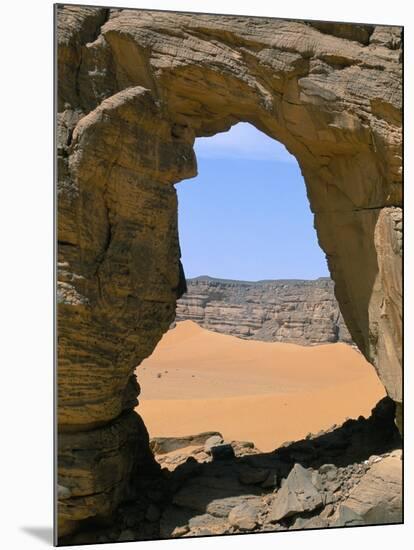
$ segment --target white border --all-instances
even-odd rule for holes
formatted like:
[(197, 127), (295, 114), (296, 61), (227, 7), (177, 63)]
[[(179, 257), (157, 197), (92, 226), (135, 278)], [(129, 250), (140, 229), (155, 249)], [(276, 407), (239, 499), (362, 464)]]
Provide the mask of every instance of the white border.
[[(45, 533), (52, 524), (52, 319), (53, 296), (52, 273), (53, 264), (52, 165), (53, 152), (52, 131), (52, 69), (53, 13), (51, 0), (10, 1), (2, 7), (2, 33), (1, 95), (2, 121), (0, 131), (2, 162), (0, 213), (1, 233), (1, 317), (2, 321), (1, 370), (1, 484), (0, 501), (2, 505), (0, 543), (6, 550), (46, 548), (47, 542), (23, 530), (29, 528)], [(414, 95), (412, 79), (414, 21), (410, 16), (410, 3), (404, 0), (382, 3), (377, 0), (330, 2), (323, 0), (291, 0), (287, 2), (228, 0), (170, 0), (97, 2), (90, 0), (89, 5), (118, 5), (128, 7), (283, 17), (334, 20), (405, 25), (406, 79), (405, 94), (412, 99)], [(128, 548), (205, 549), (217, 544), (228, 549), (248, 548), (253, 545), (269, 549), (277, 545), (285, 550), (302, 547), (335, 550), (375, 546), (376, 550), (407, 546), (406, 541), (413, 537), (413, 499), (408, 488), (414, 486), (412, 473), (406, 472), (406, 522), (405, 526), (373, 527), (357, 529), (253, 535), (173, 541), (130, 543)], [(406, 265), (405, 281), (406, 309), (406, 425), (406, 463), (412, 463), (411, 423), (413, 408), (410, 401), (412, 344), (407, 331), (411, 323), (412, 292), (408, 282), (412, 277), (412, 270)], [(406, 158), (406, 182), (412, 181), (412, 152), (414, 148), (411, 128), (407, 125), (405, 132)], [(406, 252), (412, 248), (412, 226), (406, 215), (405, 234)], [(405, 99), (406, 120), (414, 121), (412, 104)], [(413, 203), (413, 192), (406, 184), (406, 208)], [(110, 548), (100, 545), (89, 548)]]

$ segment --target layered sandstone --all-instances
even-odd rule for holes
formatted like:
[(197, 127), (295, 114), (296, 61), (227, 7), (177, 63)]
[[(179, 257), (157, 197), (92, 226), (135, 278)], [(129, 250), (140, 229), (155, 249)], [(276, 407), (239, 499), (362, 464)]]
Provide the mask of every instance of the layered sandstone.
[(193, 279), (187, 279), (187, 292), (177, 301), (176, 312), (176, 321), (192, 320), (206, 329), (248, 339), (309, 345), (336, 342), (353, 343), (344, 322), (334, 295), (333, 282), (328, 278), (321, 278), (314, 280), (279, 280), (251, 282), (226, 280), (207, 277), (198, 277)]
[[(339, 305), (354, 342), (376, 369), (393, 401), (401, 403), (401, 29), (366, 25), (320, 24), (263, 18), (170, 13), (59, 5), (56, 9), (58, 84), (57, 94), (58, 314), (58, 409), (59, 479), (64, 476), (65, 502), (61, 503), (60, 534), (74, 529), (80, 520), (108, 514), (124, 497), (129, 478), (140, 469), (148, 444), (143, 425), (130, 437), (130, 416), (139, 390), (132, 375), (137, 364), (150, 354), (174, 318), (176, 299), (184, 289), (177, 230), (177, 209), (174, 183), (196, 175), (193, 138), (223, 131), (243, 120), (283, 143), (296, 156), (305, 180), (320, 245), (326, 253)], [(115, 468), (105, 468), (98, 460), (110, 447)], [(94, 452), (83, 452), (82, 444), (93, 433)], [(126, 438), (133, 449), (142, 448), (144, 454), (125, 453)]]

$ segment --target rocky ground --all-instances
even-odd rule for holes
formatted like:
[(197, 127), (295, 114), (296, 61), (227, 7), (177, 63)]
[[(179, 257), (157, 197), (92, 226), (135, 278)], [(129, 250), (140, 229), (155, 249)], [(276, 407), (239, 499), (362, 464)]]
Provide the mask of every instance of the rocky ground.
[(311, 345), (332, 342), (341, 342), (352, 343), (352, 339), (342, 317), (334, 293), (334, 284), (330, 278), (323, 277), (313, 280), (267, 280), (254, 282), (219, 279), (206, 276), (187, 279), (187, 292), (177, 301), (176, 314), (176, 321), (192, 320), (206, 329), (242, 338), (278, 342), (288, 342), (303, 345)]
[(74, 544), (231, 534), (391, 523), (402, 522), (402, 460), (401, 439), (394, 423), (394, 403), (386, 397), (377, 405), (368, 419), (347, 420), (341, 427), (333, 426), (327, 431), (309, 435), (301, 441), (288, 442), (271, 453), (262, 453), (252, 442), (224, 441), (220, 433), (210, 432), (182, 438), (156, 438), (151, 441), (152, 449), (160, 466), (159, 473), (139, 485), (140, 498), (124, 504), (118, 511), (111, 525), (100, 525), (96, 521), (74, 537), (62, 543)]

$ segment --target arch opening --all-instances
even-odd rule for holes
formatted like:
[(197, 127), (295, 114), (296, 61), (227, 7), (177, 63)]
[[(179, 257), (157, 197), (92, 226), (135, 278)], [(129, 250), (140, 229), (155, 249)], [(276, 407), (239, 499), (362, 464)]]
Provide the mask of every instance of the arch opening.
[[(368, 416), (372, 408), (385, 394), (372, 366), (356, 351), (337, 304), (325, 257), (318, 244), (303, 178), (296, 160), (280, 143), (264, 134), (248, 123), (241, 122), (212, 137), (195, 139), (194, 149), (197, 159), (198, 176), (176, 184), (178, 199), (178, 234), (187, 290), (177, 303), (175, 321), (150, 356), (135, 370), (141, 389), (139, 411), (153, 441), (168, 438), (196, 438), (205, 432), (219, 431), (227, 440), (248, 440), (264, 451), (275, 450), (283, 441), (299, 439), (361, 415)], [(161, 456), (162, 465), (170, 457)]]

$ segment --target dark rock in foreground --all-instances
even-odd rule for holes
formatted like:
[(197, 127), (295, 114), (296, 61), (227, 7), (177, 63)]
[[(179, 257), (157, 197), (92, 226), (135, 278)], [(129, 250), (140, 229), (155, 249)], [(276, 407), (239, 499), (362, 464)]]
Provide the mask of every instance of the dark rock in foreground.
[(80, 533), (64, 542), (73, 544), (201, 536), (385, 524), (402, 522), (402, 461), (401, 438), (394, 422), (395, 404), (387, 397), (377, 404), (368, 419), (361, 417), (317, 434), (310, 434), (305, 439), (284, 445), (269, 453), (263, 453), (250, 442), (224, 441), (224, 445), (231, 447), (235, 455), (224, 460), (216, 460), (213, 451), (223, 445), (221, 434), (210, 432), (186, 437), (163, 438), (156, 458), (161, 467), (160, 474), (137, 486), (141, 498), (121, 506), (112, 527), (91, 525), (89, 531)]
[(176, 321), (192, 320), (206, 329), (248, 339), (287, 342), (303, 345), (321, 344), (331, 342), (353, 342), (344, 322), (334, 295), (334, 285), (330, 278), (321, 278), (314, 280), (282, 280), (250, 282), (219, 279), (208, 277), (198, 277), (187, 281), (188, 290), (177, 303), (176, 314)]

